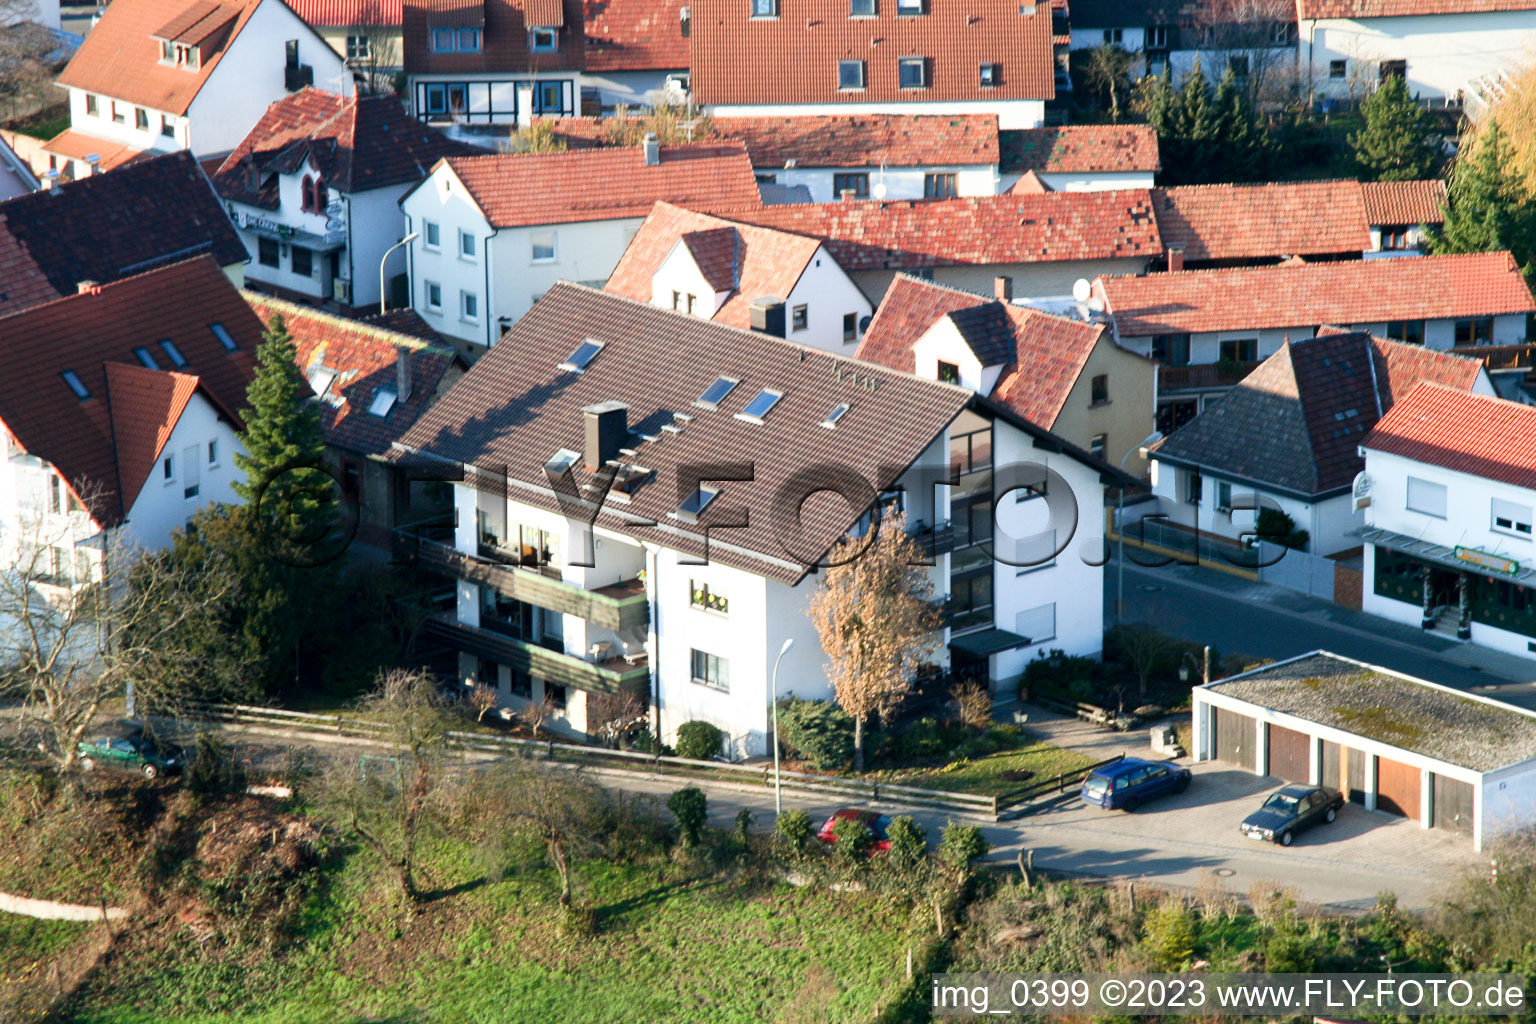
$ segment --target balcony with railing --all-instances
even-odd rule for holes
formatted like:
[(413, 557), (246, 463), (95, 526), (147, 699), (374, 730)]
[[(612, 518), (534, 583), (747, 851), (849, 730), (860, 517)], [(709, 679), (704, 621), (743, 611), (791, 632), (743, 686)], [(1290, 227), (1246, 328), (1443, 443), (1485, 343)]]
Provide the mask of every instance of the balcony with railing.
[(570, 615), (616, 632), (649, 626), (650, 618), (649, 603), (642, 580), (632, 579), (589, 590), (562, 580), (554, 568), (523, 565), (510, 560), (516, 554), (491, 547), (494, 553), (507, 557), (487, 557), (485, 544), (475, 555), (460, 551), (451, 544), (414, 532), (396, 531), (402, 539), (397, 553), (427, 571), (487, 586), (506, 597), (565, 615)]
[(1177, 366), (1159, 366), (1158, 371), (1159, 394), (1184, 390), (1199, 390), (1233, 386), (1240, 382), (1261, 363), (1255, 362), (1222, 361), (1218, 363)]
[(906, 532), (929, 557), (950, 553), (954, 549), (955, 539), (953, 524), (949, 519), (932, 524), (919, 519), (908, 524)]
[(1488, 372), (1522, 369), (1530, 371), (1533, 365), (1533, 357), (1536, 357), (1536, 342), (1508, 345), (1476, 345), (1451, 347), (1449, 354), (1475, 359), (1482, 362)]

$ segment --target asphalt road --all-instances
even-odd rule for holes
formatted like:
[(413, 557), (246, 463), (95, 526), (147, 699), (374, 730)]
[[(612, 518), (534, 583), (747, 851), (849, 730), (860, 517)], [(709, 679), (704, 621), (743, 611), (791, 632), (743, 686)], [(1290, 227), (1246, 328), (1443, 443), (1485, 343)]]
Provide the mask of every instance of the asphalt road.
[[(1126, 620), (1144, 622), (1183, 639), (1212, 644), (1223, 654), (1240, 653), (1279, 660), (1319, 649), (1536, 709), (1536, 662), (1482, 649), (1271, 586), (1242, 581), (1213, 570), (1182, 566), (1143, 568), (1130, 564), (1125, 569)], [(1106, 623), (1113, 621), (1114, 576), (1112, 565), (1105, 590)]]

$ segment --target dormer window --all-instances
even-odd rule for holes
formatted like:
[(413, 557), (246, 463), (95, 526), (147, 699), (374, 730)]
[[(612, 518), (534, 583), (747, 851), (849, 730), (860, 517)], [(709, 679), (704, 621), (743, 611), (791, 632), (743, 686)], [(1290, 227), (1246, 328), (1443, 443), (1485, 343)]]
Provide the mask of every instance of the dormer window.
[(530, 30), (530, 52), (555, 52), (558, 48), (558, 29), (551, 27), (535, 27)]
[(176, 58), (174, 44), (168, 40), (161, 40), (161, 61), (164, 63), (176, 63)]

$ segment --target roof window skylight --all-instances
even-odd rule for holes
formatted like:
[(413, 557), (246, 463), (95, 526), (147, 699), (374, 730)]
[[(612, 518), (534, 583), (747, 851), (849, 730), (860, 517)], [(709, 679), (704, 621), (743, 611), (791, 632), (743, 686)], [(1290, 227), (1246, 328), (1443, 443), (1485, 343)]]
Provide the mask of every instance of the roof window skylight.
[(187, 362), (183, 355), (170, 339), (161, 339), (158, 344), (175, 367), (185, 367)]
[(337, 376), (337, 372), (321, 365), (309, 374), (308, 381), (315, 395), (324, 396)]
[(225, 349), (232, 352), (237, 350), (237, 346), (234, 340), (222, 323), (215, 322), (208, 325), (210, 330)]
[(152, 369), (160, 369), (153, 356), (146, 347), (135, 347), (132, 352), (138, 360), (146, 367)]
[(394, 386), (378, 388), (368, 409), (370, 415), (382, 418), (388, 416), (396, 403), (398, 395)]
[(825, 428), (831, 429), (835, 428), (838, 422), (851, 408), (851, 403), (839, 403), (828, 415), (821, 425)]
[(716, 379), (694, 403), (698, 406), (712, 409), (717, 407), (734, 388), (740, 382), (736, 379), (723, 376)]
[(582, 373), (606, 344), (589, 338), (582, 341), (566, 361), (560, 364), (559, 368), (565, 370), (578, 373)]
[(750, 422), (761, 423), (770, 410), (776, 405), (783, 396), (782, 392), (765, 388), (760, 391), (735, 418)]
[(545, 468), (554, 475), (561, 476), (581, 458), (581, 453), (570, 449), (561, 448), (545, 463)]
[(691, 521), (695, 521), (719, 495), (719, 489), (701, 485), (678, 507), (677, 513), (679, 517)]
[(77, 398), (83, 401), (91, 397), (90, 393), (76, 373), (70, 369), (61, 373), (62, 378)]

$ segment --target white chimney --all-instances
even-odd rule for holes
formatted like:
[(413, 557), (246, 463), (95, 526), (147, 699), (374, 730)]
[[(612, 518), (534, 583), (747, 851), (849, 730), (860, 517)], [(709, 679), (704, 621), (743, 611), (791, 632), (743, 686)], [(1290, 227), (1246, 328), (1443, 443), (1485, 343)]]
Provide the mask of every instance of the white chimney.
[(533, 85), (524, 83), (517, 86), (516, 91), (517, 127), (521, 130), (530, 129), (533, 115), (534, 97)]
[(656, 166), (660, 164), (659, 141), (656, 133), (647, 133), (642, 142), (645, 166)]

